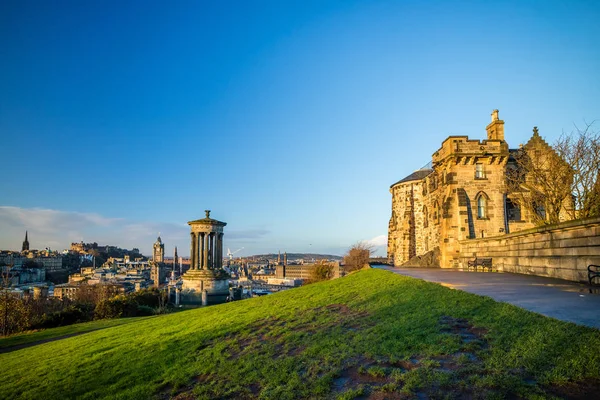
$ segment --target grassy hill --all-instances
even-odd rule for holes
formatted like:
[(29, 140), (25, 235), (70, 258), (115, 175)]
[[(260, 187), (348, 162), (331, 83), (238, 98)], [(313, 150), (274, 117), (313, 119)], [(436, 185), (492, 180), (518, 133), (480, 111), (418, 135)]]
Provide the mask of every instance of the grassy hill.
[(308, 398), (516, 398), (574, 397), (598, 393), (600, 370), (600, 331), (554, 320), (490, 299), (379, 270), (365, 270), (341, 279), (308, 286), (259, 298), (139, 320), (0, 354), (1, 382), (0, 398), (52, 399), (57, 398), (158, 398), (254, 398), (277, 399)]

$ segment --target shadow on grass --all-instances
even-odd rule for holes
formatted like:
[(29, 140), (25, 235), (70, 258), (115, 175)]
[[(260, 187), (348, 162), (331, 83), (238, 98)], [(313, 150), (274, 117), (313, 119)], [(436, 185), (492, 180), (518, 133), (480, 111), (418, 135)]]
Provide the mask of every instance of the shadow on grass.
[[(79, 331), (56, 336), (27, 341), (19, 342), (13, 345), (0, 346), (0, 354), (4, 353), (8, 353), (22, 349), (42, 344), (56, 341), (93, 332), (119, 326), (126, 325), (133, 322), (138, 322), (144, 318), (132, 318), (125, 321), (119, 321), (119, 323), (114, 325), (101, 326), (87, 330)], [(28, 339), (28, 335), (45, 334), (45, 330), (33, 333), (15, 336), (13, 339)], [(4, 339), (11, 339), (10, 337)]]

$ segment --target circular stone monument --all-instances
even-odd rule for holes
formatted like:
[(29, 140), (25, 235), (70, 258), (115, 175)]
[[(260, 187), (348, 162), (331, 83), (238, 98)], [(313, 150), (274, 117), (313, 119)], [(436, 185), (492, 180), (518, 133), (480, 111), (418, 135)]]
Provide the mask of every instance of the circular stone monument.
[(222, 269), (223, 239), (223, 229), (226, 223), (210, 218), (210, 210), (206, 210), (206, 218), (188, 222), (191, 228), (191, 238), (190, 269), (182, 276), (181, 299), (181, 304), (198, 304), (207, 305), (225, 303), (229, 293), (229, 275)]

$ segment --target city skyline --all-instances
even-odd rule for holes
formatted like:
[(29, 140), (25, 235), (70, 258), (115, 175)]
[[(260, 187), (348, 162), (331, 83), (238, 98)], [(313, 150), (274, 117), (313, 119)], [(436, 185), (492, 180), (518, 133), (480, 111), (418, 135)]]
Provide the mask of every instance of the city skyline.
[(95, 242), (129, 248), (136, 247), (148, 256), (159, 231), (168, 249), (178, 246), (181, 256), (189, 254), (189, 221), (202, 217), (204, 209), (212, 209), (214, 217), (228, 223), (223, 240), (232, 251), (245, 247), (240, 255), (281, 251), (341, 254), (354, 242), (366, 240), (378, 246), (377, 255), (384, 255), (390, 209), (389, 186), (428, 162), (446, 136), (459, 133), (483, 140), (490, 112), (497, 108), (506, 124), (506, 140), (513, 149), (528, 139), (534, 125), (549, 143), (575, 126), (599, 119), (600, 55), (594, 39), (600, 36), (598, 4), (527, 3), (475, 4), (361, 2), (357, 1), (210, 5), (198, 2), (172, 7), (136, 2), (118, 6), (100, 3), (29, 4), (20, 1), (0, 4), (0, 39), (7, 62), (0, 64), (0, 129), (6, 175), (0, 193), (0, 248), (19, 250), (27, 229), (32, 248), (66, 249), (71, 241)]

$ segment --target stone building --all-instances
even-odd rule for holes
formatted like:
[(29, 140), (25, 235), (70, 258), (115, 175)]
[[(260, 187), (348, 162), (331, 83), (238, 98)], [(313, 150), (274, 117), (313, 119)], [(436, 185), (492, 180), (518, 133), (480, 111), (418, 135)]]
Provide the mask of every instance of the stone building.
[[(442, 267), (457, 267), (459, 257), (459, 240), (491, 237), (534, 227), (534, 218), (522, 209), (507, 188), (506, 178), (507, 168), (517, 168), (514, 155), (521, 150), (509, 148), (504, 136), (504, 122), (498, 118), (498, 110), (493, 110), (491, 123), (486, 127), (487, 140), (470, 139), (466, 136), (450, 136), (443, 141), (441, 147), (433, 154), (430, 167), (420, 169), (390, 186), (392, 197), (392, 214), (389, 222), (388, 239), (388, 259), (395, 265), (401, 265), (416, 256), (437, 254), (430, 260)], [(522, 149), (538, 156), (540, 149), (544, 152), (554, 151), (539, 136), (535, 127), (533, 137)]]
[(156, 262), (152, 262), (150, 263), (151, 267), (150, 278), (153, 282), (154, 287), (158, 288), (161, 285), (165, 283), (166, 273), (164, 266), (160, 263)]
[(161, 238), (159, 235), (156, 241), (153, 246), (153, 261), (157, 263), (163, 263), (164, 261), (164, 242), (163, 244)]

